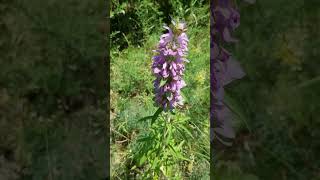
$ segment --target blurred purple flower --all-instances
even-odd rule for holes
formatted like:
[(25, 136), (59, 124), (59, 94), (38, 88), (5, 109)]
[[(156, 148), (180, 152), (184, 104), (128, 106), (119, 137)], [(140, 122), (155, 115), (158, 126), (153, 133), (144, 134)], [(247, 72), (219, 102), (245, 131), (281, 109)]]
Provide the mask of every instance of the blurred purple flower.
[(186, 86), (185, 82), (182, 78), (185, 67), (184, 63), (188, 62), (185, 57), (187, 56), (188, 48), (188, 44), (189, 40), (185, 32), (186, 30), (186, 24), (182, 22), (177, 23), (173, 22), (173, 28), (166, 26), (163, 27), (168, 30), (168, 33), (163, 34), (160, 38), (159, 44), (157, 50), (155, 50), (158, 54), (153, 57), (152, 72), (156, 78), (154, 81), (155, 99), (156, 105), (166, 110), (171, 110), (178, 106), (183, 105), (183, 99), (181, 95), (181, 89)]
[[(211, 92), (210, 105), (211, 103), (210, 112), (210, 116), (211, 124), (210, 122), (212, 137), (216, 137), (221, 142), (227, 145), (230, 145), (230, 143), (223, 141), (221, 137), (227, 138), (231, 139), (235, 137), (235, 134), (232, 127), (232, 113), (225, 104), (224, 99), (224, 86), (232, 82), (233, 80), (242, 78), (245, 74), (240, 65), (232, 56), (232, 54), (222, 47), (222, 42), (230, 43), (234, 43), (238, 41), (237, 39), (233, 38), (231, 34), (240, 24), (240, 14), (233, 6), (231, 0), (211, 0), (211, 22), (210, 26), (211, 32), (211, 38), (210, 47), (211, 51), (210, 56), (211, 59), (210, 64), (210, 80)], [(245, 0), (253, 4), (254, 0)]]
[[(215, 7), (213, 9), (213, 28), (216, 34), (218, 32), (225, 42), (237, 42), (237, 40), (233, 38), (232, 39), (231, 32), (234, 31), (240, 24), (240, 15), (238, 11), (229, 5), (231, 3), (225, 3), (227, 2), (221, 0), (219, 5)], [(220, 5), (221, 3), (223, 6)]]

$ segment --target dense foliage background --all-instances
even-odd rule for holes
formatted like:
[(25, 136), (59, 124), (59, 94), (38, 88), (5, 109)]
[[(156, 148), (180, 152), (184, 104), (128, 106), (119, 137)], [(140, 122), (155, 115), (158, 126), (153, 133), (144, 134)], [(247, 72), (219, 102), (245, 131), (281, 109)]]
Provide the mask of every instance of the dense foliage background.
[(102, 66), (105, 54), (105, 29), (104, 20), (105, 4), (101, 1), (51, 0), (47, 1), (37, 0), (5, 0), (0, 2), (0, 115), (0, 180), (15, 179), (33, 180), (56, 179), (66, 180), (77, 179), (102, 179), (106, 177), (106, 153), (105, 132), (106, 116), (104, 99), (106, 90), (102, 84), (105, 80), (105, 74)]
[(250, 5), (237, 1), (240, 7), (241, 23), (236, 32), (236, 36), (240, 40), (238, 44), (230, 46), (230, 50), (241, 63), (247, 74), (245, 78), (227, 88), (227, 100), (236, 114), (235, 123), (237, 134), (234, 145), (224, 151), (216, 150), (216, 179), (251, 180), (249, 179), (310, 180), (320, 179), (319, 169), (320, 165), (320, 140), (319, 126), (320, 122), (319, 116), (320, 104), (320, 72), (318, 68), (320, 64), (319, 58), (320, 32), (320, 6), (319, 1), (313, 0), (308, 1), (300, 0), (275, 0), (261, 1), (257, 0), (256, 4)]

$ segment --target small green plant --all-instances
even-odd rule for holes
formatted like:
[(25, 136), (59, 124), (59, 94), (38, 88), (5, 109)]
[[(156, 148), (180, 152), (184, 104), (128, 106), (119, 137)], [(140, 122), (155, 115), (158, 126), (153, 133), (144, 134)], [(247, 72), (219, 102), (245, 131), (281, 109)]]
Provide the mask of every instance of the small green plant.
[(136, 145), (132, 150), (132, 158), (136, 160), (137, 165), (132, 168), (138, 168), (144, 165), (144, 172), (142, 177), (147, 179), (152, 177), (157, 178), (165, 177), (170, 178), (174, 178), (181, 179), (183, 175), (181, 167), (185, 163), (191, 162), (185, 150), (185, 146), (189, 141), (194, 139), (194, 138), (189, 126), (188, 126), (190, 118), (186, 117), (185, 115), (181, 114), (172, 115), (170, 112), (162, 113), (162, 115), (151, 125), (150, 129), (142, 133), (138, 136)]

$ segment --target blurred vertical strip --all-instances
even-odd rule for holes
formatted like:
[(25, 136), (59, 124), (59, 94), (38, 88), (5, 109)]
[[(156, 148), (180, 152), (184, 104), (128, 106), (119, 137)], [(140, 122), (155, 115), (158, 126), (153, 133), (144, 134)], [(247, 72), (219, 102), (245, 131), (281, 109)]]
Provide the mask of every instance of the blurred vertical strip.
[(240, 14), (233, 0), (211, 0), (210, 5), (210, 92), (210, 145), (211, 169), (210, 167), (211, 175), (211, 179), (213, 179), (214, 165), (214, 151), (220, 147), (230, 146), (232, 145), (232, 141), (235, 137), (235, 132), (232, 123), (233, 118), (232, 113), (224, 99), (224, 87), (235, 80), (243, 78), (245, 74), (240, 64), (223, 46), (224, 45), (231, 44), (239, 41), (231, 35), (240, 24)]
[(110, 10), (111, 0), (107, 0), (106, 3), (106, 47), (106, 59), (104, 63), (106, 68), (104, 72), (106, 72), (106, 87), (106, 107), (107, 129), (107, 147), (106, 153), (107, 155), (107, 175), (106, 179), (110, 179)]
[(215, 83), (211, 80), (215, 78), (214, 69), (214, 61), (212, 52), (214, 38), (213, 33), (213, 26), (214, 22), (213, 17), (213, 10), (216, 4), (215, 0), (210, 0), (210, 179), (213, 180), (214, 178), (214, 160), (213, 162), (214, 153), (213, 148), (214, 150), (213, 139), (214, 131), (213, 133), (214, 121), (213, 115), (214, 105), (213, 107), (214, 101), (214, 97), (212, 91), (212, 89), (214, 89)]

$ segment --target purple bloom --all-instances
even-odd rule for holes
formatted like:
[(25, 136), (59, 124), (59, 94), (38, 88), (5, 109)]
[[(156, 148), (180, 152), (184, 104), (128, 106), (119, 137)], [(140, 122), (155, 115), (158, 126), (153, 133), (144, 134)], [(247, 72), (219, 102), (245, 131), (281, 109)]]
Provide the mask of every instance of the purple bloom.
[(159, 45), (157, 50), (155, 50), (158, 54), (153, 57), (152, 72), (156, 78), (154, 82), (155, 97), (155, 101), (157, 106), (161, 107), (165, 110), (171, 110), (179, 106), (183, 105), (183, 99), (181, 95), (181, 89), (186, 86), (185, 82), (182, 78), (185, 67), (184, 62), (189, 62), (184, 58), (187, 56), (188, 48), (188, 44), (189, 40), (185, 32), (186, 30), (186, 23), (177, 23), (177, 24), (173, 22), (174, 27), (172, 28), (165, 26), (163, 27), (168, 30), (168, 33), (164, 34), (160, 37)]

